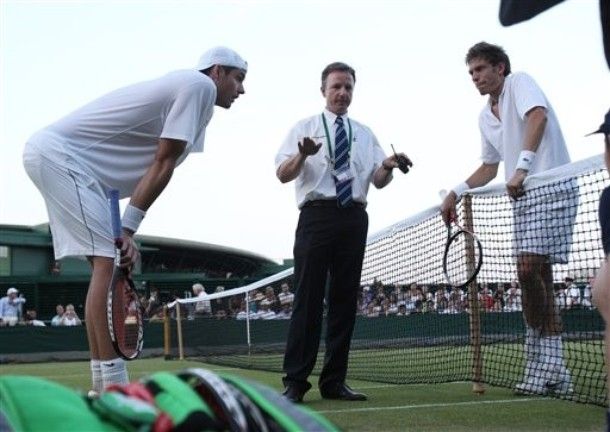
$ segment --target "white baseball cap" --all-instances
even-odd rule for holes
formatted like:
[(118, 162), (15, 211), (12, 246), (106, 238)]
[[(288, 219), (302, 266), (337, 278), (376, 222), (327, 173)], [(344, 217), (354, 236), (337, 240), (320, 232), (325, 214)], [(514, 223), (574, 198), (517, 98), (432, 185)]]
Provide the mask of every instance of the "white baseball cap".
[(9, 287), (7, 291), (7, 295), (13, 294), (17, 294), (18, 292), (18, 290), (14, 287)]
[(235, 67), (247, 71), (247, 62), (240, 57), (235, 51), (229, 48), (220, 46), (209, 49), (201, 56), (196, 66), (197, 70), (204, 70), (216, 65)]

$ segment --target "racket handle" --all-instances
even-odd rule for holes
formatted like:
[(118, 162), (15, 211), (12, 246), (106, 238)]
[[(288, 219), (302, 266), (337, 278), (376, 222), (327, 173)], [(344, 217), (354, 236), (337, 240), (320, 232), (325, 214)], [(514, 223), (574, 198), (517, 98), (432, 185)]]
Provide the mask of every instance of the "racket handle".
[(121, 241), (122, 236), (121, 227), (121, 223), (119, 201), (119, 190), (113, 189), (109, 191), (109, 198), (111, 216), (112, 228), (113, 236), (115, 240), (115, 243)]

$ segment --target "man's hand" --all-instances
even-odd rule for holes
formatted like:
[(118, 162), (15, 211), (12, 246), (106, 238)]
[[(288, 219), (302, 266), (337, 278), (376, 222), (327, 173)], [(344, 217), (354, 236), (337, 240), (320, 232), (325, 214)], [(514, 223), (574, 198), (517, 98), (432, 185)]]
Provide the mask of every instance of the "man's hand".
[(507, 182), (506, 186), (508, 195), (515, 200), (520, 197), (525, 195), (523, 184), (525, 179), (527, 175), (527, 171), (521, 169), (517, 169), (510, 180)]
[(122, 268), (131, 270), (137, 261), (140, 253), (134, 240), (133, 239), (133, 234), (129, 233), (128, 231), (124, 230), (122, 235), (121, 258), (120, 266)]
[(302, 155), (307, 156), (313, 155), (317, 153), (323, 144), (321, 143), (316, 144), (312, 139), (308, 137), (304, 137), (302, 144), (300, 141), (298, 144), (299, 151)]
[(456, 220), (457, 216), (455, 205), (456, 207), (457, 196), (455, 192), (451, 191), (446, 195), (441, 205), (440, 210), (444, 223), (448, 226), (452, 221)]
[(400, 168), (403, 173), (407, 173), (409, 171), (409, 167), (413, 166), (412, 162), (405, 154), (401, 152), (401, 153), (394, 154), (385, 159), (382, 163), (383, 168), (388, 171), (392, 171), (396, 167)]

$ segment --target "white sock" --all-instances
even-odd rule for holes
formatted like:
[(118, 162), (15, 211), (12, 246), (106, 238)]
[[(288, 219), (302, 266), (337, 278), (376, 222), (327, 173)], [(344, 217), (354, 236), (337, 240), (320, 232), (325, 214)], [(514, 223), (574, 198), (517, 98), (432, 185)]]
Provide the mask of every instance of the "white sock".
[(103, 387), (102, 375), (100, 363), (100, 360), (96, 360), (92, 359), (90, 362), (90, 366), (92, 379), (92, 389), (98, 393), (102, 391)]
[(129, 383), (129, 379), (125, 362), (123, 359), (119, 358), (108, 360), (100, 360), (101, 368), (101, 372), (103, 383), (104, 388), (111, 384), (125, 384)]
[(561, 336), (548, 336), (541, 339), (542, 354), (544, 357), (545, 361), (554, 365), (560, 365), (563, 359), (562, 341)]
[(540, 330), (527, 326), (526, 329), (526, 334), (524, 350), (527, 360), (538, 361), (541, 354), (541, 344), (540, 340), (541, 338), (541, 334)]

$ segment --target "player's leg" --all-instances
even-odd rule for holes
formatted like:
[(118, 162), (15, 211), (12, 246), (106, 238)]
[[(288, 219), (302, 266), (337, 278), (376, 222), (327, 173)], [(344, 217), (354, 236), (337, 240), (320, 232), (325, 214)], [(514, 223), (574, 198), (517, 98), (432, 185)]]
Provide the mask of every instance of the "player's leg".
[[(24, 152), (24, 168), (43, 196), (49, 217), (49, 222), (53, 238), (53, 244), (56, 260), (69, 256), (98, 256), (110, 258), (114, 256), (114, 248), (111, 231), (110, 214), (107, 200), (103, 189), (96, 180), (87, 175), (79, 166), (62, 152), (62, 144), (54, 141), (54, 137), (38, 136), (30, 140)], [(101, 368), (98, 364), (105, 349), (99, 346), (93, 310), (102, 307), (105, 311), (105, 300), (101, 306), (91, 307), (96, 304), (88, 291), (85, 316), (90, 349), (93, 389), (99, 389)], [(91, 284), (96, 287), (99, 271), (94, 268)]]
[(543, 330), (544, 318), (542, 311), (546, 309), (546, 302), (545, 285), (542, 279), (541, 267), (545, 257), (533, 254), (521, 253), (518, 258), (517, 264), (518, 278), (522, 291), (522, 305), (526, 328), (526, 332), (524, 344), (524, 351), (526, 358), (523, 380), (516, 387), (516, 391), (520, 393), (531, 393), (544, 394), (548, 391), (542, 378), (541, 349), (541, 335)]
[(553, 391), (564, 394), (568, 394), (573, 393), (573, 389), (570, 370), (567, 367), (563, 351), (562, 330), (562, 323), (560, 311), (555, 299), (555, 294), (552, 270), (552, 266), (548, 260), (541, 267), (541, 273), (544, 286), (545, 298), (544, 309), (542, 314), (544, 318), (541, 342), (541, 349), (543, 369), (546, 373), (547, 384)]
[[(90, 353), (90, 365), (92, 381), (92, 391), (99, 394), (103, 389), (103, 384), (99, 351), (95, 335), (93, 322), (88, 319), (94, 315), (90, 312), (92, 308), (90, 292), (88, 289), (85, 306), (85, 314), (84, 318)], [(92, 266), (91, 258), (89, 260)]]
[(117, 356), (111, 342), (106, 313), (107, 307), (106, 303), (108, 288), (110, 284), (114, 265), (113, 258), (100, 256), (90, 257), (92, 265), (92, 274), (86, 301), (88, 326), (92, 325), (92, 335), (88, 334), (88, 336), (93, 338), (94, 343), (97, 348), (99, 357), (101, 375), (103, 387), (113, 384), (125, 384), (129, 382), (125, 361)]

